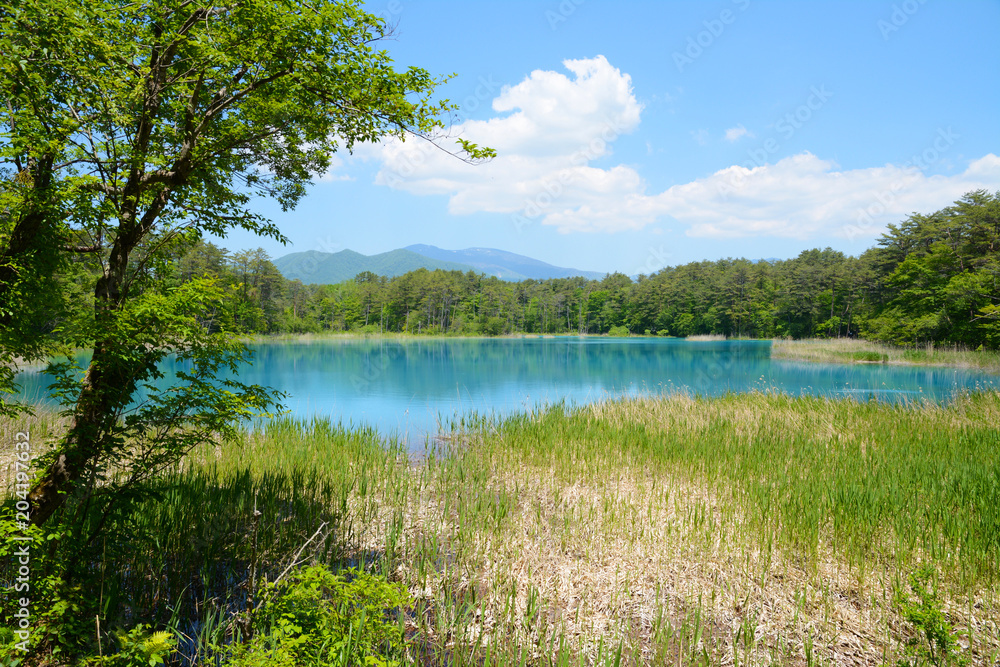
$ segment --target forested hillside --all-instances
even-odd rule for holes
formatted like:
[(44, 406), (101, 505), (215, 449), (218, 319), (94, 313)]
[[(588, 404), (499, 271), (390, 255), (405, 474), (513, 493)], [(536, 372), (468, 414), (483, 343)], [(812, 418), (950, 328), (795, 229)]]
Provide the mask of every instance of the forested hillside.
[[(165, 280), (149, 282), (174, 286), (198, 276), (215, 276), (228, 292), (225, 310), (210, 324), (247, 333), (290, 333), (340, 331), (479, 334), (532, 333), (649, 334), (679, 336), (713, 334), (742, 337), (834, 337), (854, 335), (904, 346), (932, 341), (996, 349), (1000, 344), (1000, 192), (976, 191), (934, 214), (915, 214), (889, 229), (872, 248), (856, 258), (828, 248), (804, 251), (794, 259), (769, 262), (734, 259), (696, 262), (664, 269), (635, 281), (618, 272), (599, 280), (573, 278), (508, 282), (472, 272), (419, 270), (389, 279), (367, 272), (336, 285), (310, 285), (284, 279), (263, 250), (231, 253), (202, 240), (178, 245), (172, 261), (150, 268)], [(74, 281), (86, 279), (87, 266), (78, 264)]]

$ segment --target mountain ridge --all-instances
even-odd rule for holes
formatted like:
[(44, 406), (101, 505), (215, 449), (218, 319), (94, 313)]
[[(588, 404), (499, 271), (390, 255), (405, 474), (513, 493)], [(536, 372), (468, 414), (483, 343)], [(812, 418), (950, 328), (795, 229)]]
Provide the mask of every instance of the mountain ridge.
[(420, 268), (467, 271), (470, 267), (451, 262), (431, 260), (413, 252), (402, 249), (394, 250), (369, 256), (348, 249), (333, 253), (328, 253), (312, 250), (286, 255), (273, 260), (274, 265), (288, 280), (299, 280), (307, 284), (335, 284), (352, 279), (360, 273), (367, 271), (391, 278)]
[(403, 248), (438, 261), (450, 261), (470, 265), (486, 273), (507, 280), (562, 278), (579, 276), (595, 279), (604, 278), (604, 273), (557, 266), (529, 257), (510, 252), (492, 248), (477, 247), (460, 250), (446, 250), (432, 245), (414, 244)]
[(529, 257), (491, 248), (469, 248), (462, 250), (447, 250), (424, 244), (415, 244), (407, 247), (373, 255), (366, 255), (348, 249), (333, 253), (312, 250), (287, 254), (272, 261), (286, 279), (302, 281), (307, 284), (335, 284), (352, 279), (360, 273), (367, 271), (390, 278), (423, 268), (428, 270), (469, 271), (495, 276), (507, 281), (536, 280), (579, 276), (598, 279), (606, 274), (556, 266)]

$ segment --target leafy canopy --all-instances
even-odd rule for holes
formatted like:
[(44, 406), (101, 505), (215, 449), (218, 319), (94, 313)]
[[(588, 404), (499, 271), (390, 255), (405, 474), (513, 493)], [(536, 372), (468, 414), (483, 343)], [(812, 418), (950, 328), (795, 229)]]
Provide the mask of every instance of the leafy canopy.
[[(196, 0), (115, 1), (27, 0), (0, 5), (0, 148), (0, 390), (13, 391), (12, 361), (45, 357), (55, 343), (94, 350), (85, 373), (61, 363), (50, 368), (72, 420), (68, 434), (45, 462), (47, 469), (32, 491), (33, 521), (43, 522), (73, 496), (89, 510), (113, 504), (88, 504), (96, 490), (132, 486), (176, 460), (197, 440), (219, 436), (240, 419), (269, 410), (278, 396), (230, 378), (247, 352), (225, 334), (225, 318), (219, 318), (225, 292), (209, 278), (170, 285), (170, 258), (208, 233), (222, 236), (236, 227), (281, 240), (282, 230), (250, 208), (255, 197), (274, 198), (285, 210), (297, 205), (312, 178), (325, 171), (334, 152), (388, 137), (442, 140), (452, 104), (434, 99), (435, 88), (445, 80), (416, 67), (398, 70), (378, 43), (390, 34), (385, 22), (354, 0), (242, 0), (222, 5)], [(191, 365), (174, 390), (160, 394), (150, 390), (160, 359), (173, 352)], [(80, 296), (58, 279), (70, 265), (80, 267), (90, 314), (69, 316), (70, 296)], [(472, 162), (492, 156), (492, 151), (458, 139), (455, 155)], [(95, 521), (90, 540), (106, 525), (105, 517)]]

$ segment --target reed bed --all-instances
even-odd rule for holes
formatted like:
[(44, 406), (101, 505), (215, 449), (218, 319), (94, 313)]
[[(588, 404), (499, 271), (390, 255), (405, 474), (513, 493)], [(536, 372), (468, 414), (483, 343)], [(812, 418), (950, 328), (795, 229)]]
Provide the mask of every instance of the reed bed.
[(684, 340), (698, 342), (715, 342), (728, 340), (725, 334), (702, 334), (700, 335), (695, 335), (687, 336)]
[(956, 345), (936, 345), (932, 343), (915, 347), (896, 347), (859, 339), (839, 338), (835, 339), (805, 339), (801, 340), (777, 339), (772, 342), (772, 357), (778, 359), (792, 359), (831, 363), (874, 363), (943, 366), (951, 366), (981, 370), (992, 373), (1000, 373), (1000, 352), (993, 350), (972, 350)]
[(50, 407), (37, 405), (29, 413), (20, 413), (12, 418), (0, 417), (0, 436), (5, 440), (0, 447), (0, 499), (13, 492), (16, 453), (13, 444), (17, 433), (28, 433), (32, 444), (32, 455), (37, 457), (47, 449), (52, 440), (64, 433), (69, 424), (69, 418), (61, 415)]
[(945, 612), (960, 632), (962, 651), (975, 664), (995, 664), (1000, 657), (1000, 393), (963, 395), (948, 405), (892, 405), (757, 393), (701, 400), (681, 395), (621, 400), (572, 409), (561, 406), (501, 419), (470, 416), (458, 420), (416, 455), (369, 429), (348, 429), (326, 421), (278, 420), (223, 445), (195, 450), (133, 512), (134, 541), (102, 564), (104, 608), (170, 625), (186, 638), (185, 654), (197, 662), (211, 661), (210, 645), (238, 635), (241, 615), (252, 603), (253, 582), (279, 575), (295, 555), (341, 566), (363, 566), (405, 583), (414, 599), (404, 618), (411, 661), (418, 664), (477, 665), (537, 664), (894, 665), (911, 633), (893, 599), (917, 566), (933, 565)]
[(452, 594), (466, 600), (470, 587), (478, 591), (479, 624), (464, 633), (494, 648), (513, 639), (544, 663), (566, 646), (570, 656), (588, 662), (746, 664), (882, 664), (893, 661), (908, 631), (892, 601), (909, 573), (923, 563), (934, 564), (952, 619), (966, 631), (974, 661), (996, 660), (1000, 643), (996, 589), (1000, 551), (998, 396), (965, 396), (949, 407), (866, 404), (758, 394), (701, 400), (680, 396), (612, 402), (568, 412), (560, 409), (512, 418), (457, 439), (445, 452), (433, 492), (413, 503), (415, 533), (426, 536), (429, 510), (440, 506), (442, 496), (452, 499), (449, 511), (432, 513), (431, 533), (461, 547), (457, 562), (474, 564), (453, 577)]

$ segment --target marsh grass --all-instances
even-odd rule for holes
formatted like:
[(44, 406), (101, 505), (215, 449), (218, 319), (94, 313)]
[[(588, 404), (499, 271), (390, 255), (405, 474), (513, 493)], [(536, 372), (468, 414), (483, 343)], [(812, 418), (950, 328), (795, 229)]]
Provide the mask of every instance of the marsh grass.
[(219, 447), (194, 450), (130, 515), (135, 537), (127, 550), (103, 561), (101, 594), (106, 610), (171, 624), (184, 636), (186, 655), (211, 662), (211, 645), (237, 638), (255, 581), (277, 577), (294, 555), (342, 566), (361, 566), (407, 584), (415, 602), (403, 618), (412, 662), (455, 665), (790, 664), (894, 664), (910, 630), (893, 602), (913, 571), (930, 564), (946, 612), (973, 664), (992, 664), (1000, 655), (998, 582), (1000, 574), (1000, 393), (959, 396), (952, 404), (900, 406), (764, 394), (698, 399), (679, 395), (608, 402), (571, 410), (561, 406), (501, 419), (468, 416), (414, 455), (368, 429), (345, 429), (327, 421), (278, 420)]
[[(839, 663), (879, 664), (895, 651), (901, 627), (891, 604), (892, 592), (920, 562), (933, 562), (954, 607), (990, 611), (966, 616), (985, 655), (996, 654), (997, 629), (982, 619), (995, 618), (998, 544), (996, 395), (965, 397), (946, 409), (927, 405), (908, 408), (751, 394), (700, 401), (678, 396), (600, 404), (568, 414), (558, 409), (509, 419), (462, 455), (465, 479), (487, 469), (492, 486), (478, 482), (472, 487), (495, 498), (514, 497), (508, 532), (485, 531), (478, 578), (486, 590), (510, 592), (487, 606), (515, 610), (512, 619), (541, 618), (543, 625), (532, 633), (509, 624), (504, 613), (487, 616), (495, 625), (482, 631), (537, 646), (554, 634), (593, 661), (610, 646), (623, 646), (626, 662), (788, 663), (824, 659)], [(458, 525), (489, 526), (489, 516), (459, 518)]]
[(993, 373), (1000, 373), (1000, 352), (987, 350), (971, 350), (958, 346), (936, 346), (932, 344), (911, 348), (890, 346), (858, 339), (839, 338), (798, 340), (778, 339), (773, 341), (771, 351), (773, 359), (789, 359), (833, 363), (873, 363), (948, 366), (977, 369)]
[(36, 457), (47, 451), (53, 441), (63, 433), (69, 424), (69, 419), (61, 415), (50, 407), (35, 405), (30, 413), (22, 413), (13, 418), (0, 418), (0, 436), (5, 440), (0, 445), (0, 497), (5, 497), (13, 491), (15, 451), (13, 445), (16, 433), (28, 433), (32, 456)]

